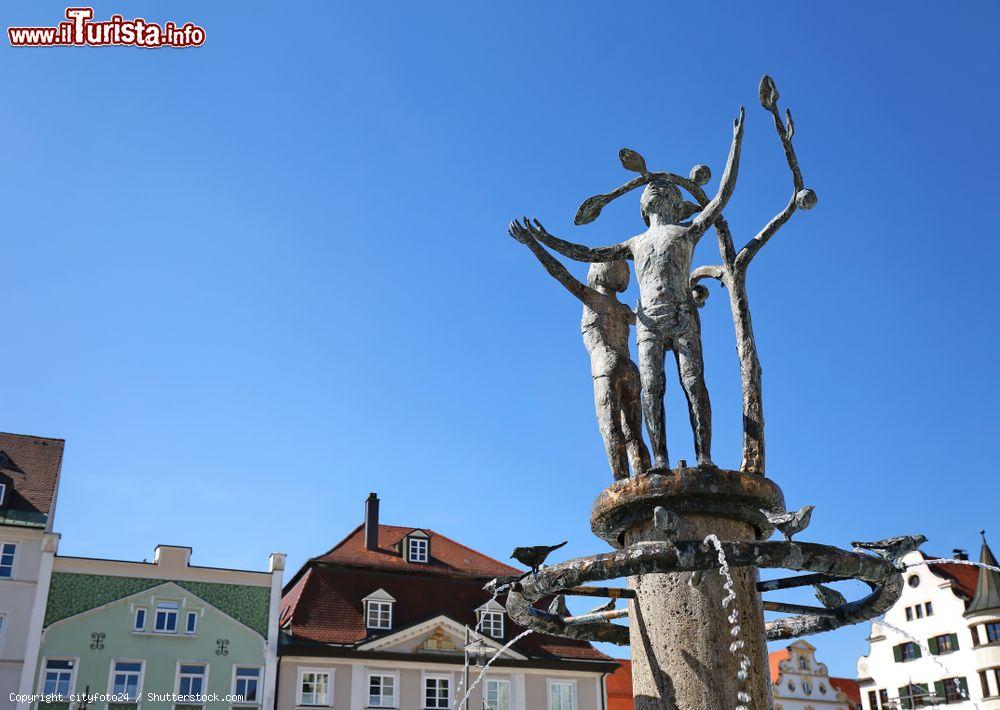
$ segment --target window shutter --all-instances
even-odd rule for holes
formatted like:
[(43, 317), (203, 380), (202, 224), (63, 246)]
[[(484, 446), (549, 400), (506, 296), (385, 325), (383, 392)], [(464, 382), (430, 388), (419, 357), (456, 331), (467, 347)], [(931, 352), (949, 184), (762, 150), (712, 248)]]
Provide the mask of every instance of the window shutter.
[(905, 710), (910, 710), (912, 707), (912, 701), (909, 688), (904, 686), (898, 689), (899, 693), (901, 707)]
[(957, 683), (961, 694), (962, 694), (963, 698), (970, 698), (969, 694), (967, 682), (965, 677), (961, 677), (957, 679)]
[(939, 655), (938, 641), (937, 637), (933, 637), (928, 639), (928, 644), (931, 654), (935, 655)]
[(902, 654), (900, 645), (893, 646), (893, 653), (895, 662), (901, 662)]
[(952, 649), (956, 651), (959, 650), (959, 643), (957, 634), (950, 634)]
[(922, 652), (921, 648), (919, 644), (913, 643), (914, 653), (915, 653), (914, 658), (919, 658), (922, 656)]
[(940, 703), (945, 702), (945, 694), (944, 685), (943, 681), (934, 681), (935, 695), (935, 700)]

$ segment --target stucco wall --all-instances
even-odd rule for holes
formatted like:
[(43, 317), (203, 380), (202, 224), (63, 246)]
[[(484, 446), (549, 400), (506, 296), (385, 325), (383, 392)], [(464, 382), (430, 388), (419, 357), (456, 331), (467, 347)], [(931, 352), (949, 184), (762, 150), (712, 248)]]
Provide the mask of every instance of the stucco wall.
[(42, 530), (4, 526), (0, 530), (0, 542), (14, 542), (17, 546), (13, 576), (9, 579), (0, 579), (0, 613), (5, 615), (5, 627), (0, 648), (0, 710), (10, 710), (16, 706), (10, 699), (10, 694), (18, 690), (29, 627), (29, 623), (36, 592), (41, 552)]

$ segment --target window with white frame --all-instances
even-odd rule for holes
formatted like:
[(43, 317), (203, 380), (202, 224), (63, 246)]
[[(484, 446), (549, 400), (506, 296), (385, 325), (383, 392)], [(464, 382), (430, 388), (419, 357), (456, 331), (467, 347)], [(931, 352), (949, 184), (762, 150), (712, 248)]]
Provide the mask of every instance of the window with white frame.
[(380, 673), (369, 673), (369, 694), (368, 707), (377, 708), (396, 708), (396, 679), (395, 675)]
[(391, 629), (392, 625), (392, 602), (372, 599), (367, 601), (367, 620), (366, 624), (368, 629)]
[(429, 675), (424, 678), (424, 701), (423, 708), (427, 710), (446, 709), (450, 707), (450, 698), (451, 680), (450, 676), (433, 675)]
[(297, 704), (301, 706), (326, 706), (330, 705), (332, 694), (332, 670), (303, 668), (299, 670), (298, 697)]
[(548, 710), (575, 710), (575, 701), (574, 684), (569, 681), (549, 681), (549, 701)]
[(56, 696), (62, 698), (70, 695), (72, 689), (75, 665), (75, 659), (46, 659), (43, 674), (42, 692), (46, 695)]
[(114, 661), (112, 665), (112, 679), (111, 686), (113, 694), (119, 697), (115, 702), (137, 703), (141, 693), (141, 682), (143, 665), (141, 661)]
[(144, 608), (138, 608), (135, 610), (134, 625), (134, 631), (145, 631), (146, 619), (147, 610)]
[(504, 613), (497, 611), (481, 611), (480, 630), (485, 634), (493, 638), (502, 639), (504, 635)]
[(4, 506), (6, 501), (7, 485), (5, 482), (0, 482), (0, 507)]
[(425, 563), (429, 561), (429, 542), (427, 538), (413, 536), (408, 538), (407, 549), (407, 558), (409, 562)]
[(185, 634), (192, 635), (196, 633), (198, 617), (198, 612), (187, 612), (186, 619)]
[(13, 574), (17, 547), (16, 543), (10, 542), (0, 542), (0, 578), (11, 578)]
[(234, 667), (233, 688), (233, 695), (240, 697), (237, 703), (243, 705), (255, 705), (259, 704), (259, 690), (261, 670), (260, 667), (239, 666)]
[(182, 703), (199, 705), (204, 703), (205, 688), (207, 676), (207, 665), (196, 663), (181, 663), (178, 668), (177, 693)]
[(511, 686), (510, 681), (499, 679), (486, 679), (483, 694), (484, 709), (488, 710), (510, 710), (511, 704)]
[(176, 633), (179, 608), (179, 602), (175, 601), (158, 601), (155, 608), (154, 631), (161, 633)]

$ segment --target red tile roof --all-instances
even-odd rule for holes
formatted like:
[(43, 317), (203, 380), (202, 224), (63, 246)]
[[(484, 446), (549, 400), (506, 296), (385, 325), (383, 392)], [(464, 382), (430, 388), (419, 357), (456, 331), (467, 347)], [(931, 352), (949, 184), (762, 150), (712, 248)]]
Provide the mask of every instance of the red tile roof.
[[(524, 571), (494, 560), (433, 531), (421, 529), (430, 536), (431, 563), (409, 563), (391, 547), (414, 528), (379, 525), (379, 551), (366, 550), (362, 525), (330, 551), (308, 562), (286, 587), (283, 595), (280, 626), (296, 641), (353, 646), (374, 638), (365, 627), (362, 600), (381, 588), (396, 600), (393, 611), (393, 630), (385, 633), (394, 633), (406, 627), (443, 615), (459, 623), (474, 627), (477, 622), (475, 610), (490, 600), (490, 595), (481, 588), (492, 577), (520, 574)], [(591, 660), (607, 661), (611, 659), (586, 642), (532, 633), (517, 643), (513, 649), (532, 658)], [(524, 630), (507, 618), (505, 625), (505, 643)]]
[(49, 516), (53, 511), (65, 440), (7, 433), (0, 433), (0, 473), (5, 481), (9, 481), (13, 490), (7, 493), (7, 504), (0, 512), (0, 518), (15, 517), (18, 513), (36, 516), (43, 526), (42, 516)]
[[(488, 578), (521, 574), (522, 571), (473, 550), (441, 534), (422, 528), (379, 525), (378, 534), (378, 550), (369, 550), (365, 545), (363, 524), (330, 550), (314, 559), (318, 561), (369, 568), (413, 572), (482, 577)], [(430, 535), (430, 559), (428, 563), (409, 563), (403, 556), (401, 550), (395, 548), (406, 535), (418, 530)]]
[(966, 598), (971, 600), (974, 595), (979, 575), (979, 568), (969, 565), (947, 564), (931, 564), (926, 567), (939, 576), (952, 581), (957, 591)]
[(786, 648), (775, 651), (769, 653), (769, 667), (771, 683), (777, 684), (780, 674), (780, 669), (779, 665), (782, 661), (789, 660), (791, 656), (789, 648)]
[(831, 686), (843, 692), (854, 705), (860, 707), (861, 703), (861, 693), (859, 684), (855, 680), (851, 679), (836, 677), (830, 677), (829, 680)]
[(634, 706), (632, 680), (632, 670), (631, 661), (627, 659), (616, 659), (620, 666), (614, 673), (607, 677), (606, 683), (608, 703), (608, 710), (633, 710)]

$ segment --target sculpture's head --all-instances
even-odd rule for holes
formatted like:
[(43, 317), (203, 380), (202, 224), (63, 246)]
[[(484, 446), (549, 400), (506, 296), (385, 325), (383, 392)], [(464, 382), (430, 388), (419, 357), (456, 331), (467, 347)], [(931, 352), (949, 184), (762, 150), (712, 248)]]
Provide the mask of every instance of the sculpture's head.
[(630, 273), (627, 262), (623, 260), (619, 261), (591, 263), (588, 272), (588, 284), (592, 287), (600, 286), (615, 292), (623, 292), (628, 288)]
[(668, 223), (681, 221), (681, 207), (683, 202), (680, 191), (674, 184), (664, 179), (658, 178), (649, 182), (643, 190), (640, 201), (641, 216), (648, 227), (650, 223), (650, 214), (657, 214), (661, 220)]

